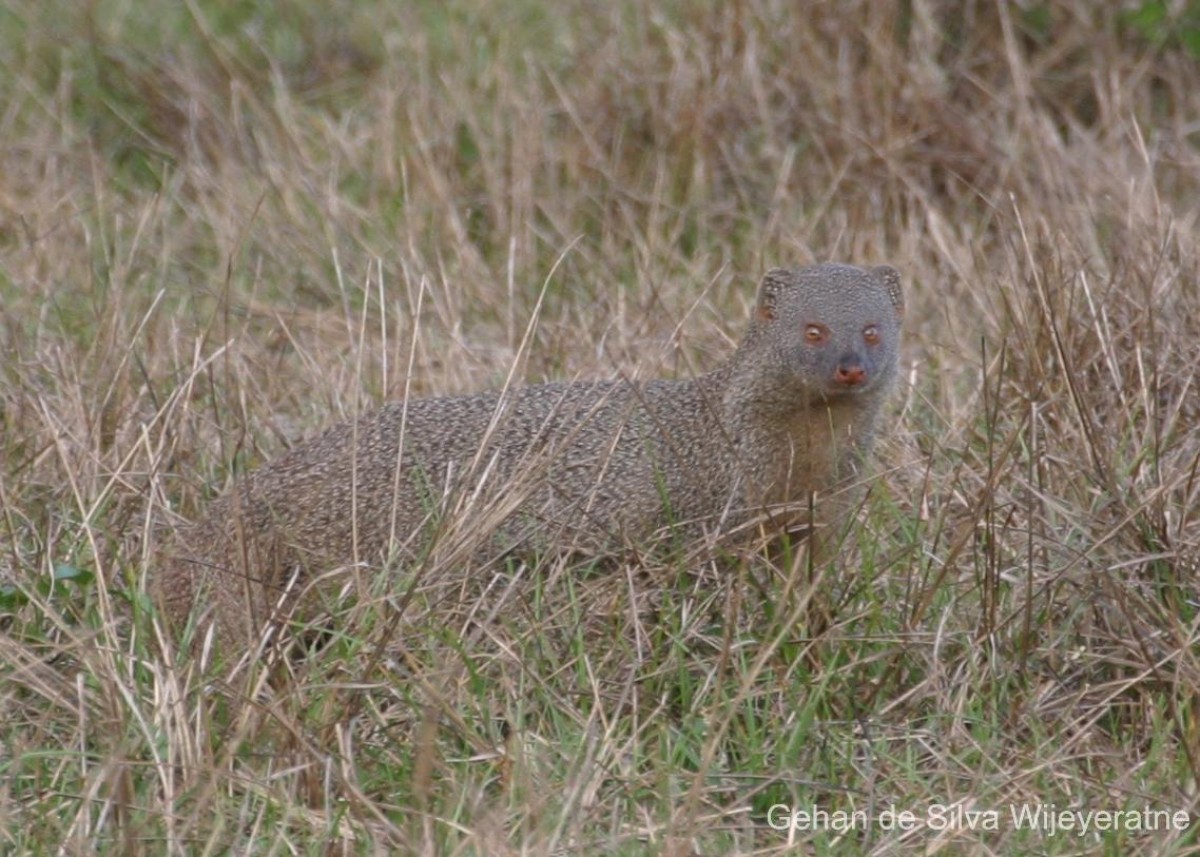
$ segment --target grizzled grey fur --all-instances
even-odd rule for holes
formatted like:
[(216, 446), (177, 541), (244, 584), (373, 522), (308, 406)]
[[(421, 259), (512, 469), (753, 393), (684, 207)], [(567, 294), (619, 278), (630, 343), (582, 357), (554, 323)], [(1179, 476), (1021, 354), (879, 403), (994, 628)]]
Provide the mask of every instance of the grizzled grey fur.
[(360, 564), (398, 574), (436, 538), (439, 523), (469, 504), (469, 513), (494, 521), (488, 551), (561, 549), (601, 552), (648, 542), (665, 533), (725, 532), (762, 513), (785, 527), (787, 516), (769, 513), (808, 508), (812, 496), (821, 521), (839, 523), (847, 504), (833, 499), (857, 478), (897, 372), (903, 302), (899, 274), (892, 268), (824, 264), (766, 273), (747, 333), (730, 360), (707, 374), (687, 380), (607, 381), (548, 384), (461, 397), (404, 400), (327, 431), (256, 471), (212, 505), (208, 518), (177, 533), (156, 570), (155, 588), (169, 620), (178, 630), (194, 609), (202, 626), (215, 621), (218, 640), (227, 645), (253, 640), (281, 606), (295, 607), (282, 593), (287, 586), (298, 592), (323, 573)]

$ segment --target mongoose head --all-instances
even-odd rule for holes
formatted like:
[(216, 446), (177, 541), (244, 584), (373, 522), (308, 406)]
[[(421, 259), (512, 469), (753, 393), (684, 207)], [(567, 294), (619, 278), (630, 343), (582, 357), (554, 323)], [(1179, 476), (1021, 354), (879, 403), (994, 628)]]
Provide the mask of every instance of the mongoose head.
[(896, 374), (903, 307), (900, 274), (890, 266), (867, 268), (829, 263), (795, 269), (770, 269), (763, 278), (752, 323), (742, 348), (748, 351), (769, 353), (777, 382), (801, 397), (824, 400), (860, 395), (890, 384)]

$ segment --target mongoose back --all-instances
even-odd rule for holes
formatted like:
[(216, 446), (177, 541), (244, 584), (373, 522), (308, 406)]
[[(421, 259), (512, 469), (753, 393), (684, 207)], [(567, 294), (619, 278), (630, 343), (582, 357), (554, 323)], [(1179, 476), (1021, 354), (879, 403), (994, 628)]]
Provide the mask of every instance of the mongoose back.
[[(199, 603), (199, 630), (214, 622), (218, 642), (228, 644), (251, 641), (291, 598), (324, 573), (357, 565), (398, 570), (431, 546), (444, 516), (491, 510), (489, 550), (562, 549), (602, 552), (649, 540), (664, 532), (718, 532), (774, 510), (807, 509), (814, 494), (823, 502), (856, 481), (897, 371), (903, 303), (899, 272), (888, 266), (862, 268), (837, 263), (770, 271), (763, 278), (749, 327), (732, 357), (711, 372), (685, 380), (620, 380), (552, 383), (467, 396), (402, 400), (328, 430), (252, 473), (212, 505), (208, 518), (178, 531), (156, 573), (157, 597), (177, 630)], [(846, 504), (815, 505), (820, 520), (837, 521)]]

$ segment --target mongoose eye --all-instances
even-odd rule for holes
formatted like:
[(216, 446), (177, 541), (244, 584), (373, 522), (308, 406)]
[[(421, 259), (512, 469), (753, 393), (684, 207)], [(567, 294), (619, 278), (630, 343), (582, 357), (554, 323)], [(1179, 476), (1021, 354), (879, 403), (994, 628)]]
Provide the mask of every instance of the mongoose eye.
[(869, 345), (877, 345), (881, 339), (879, 330), (876, 325), (870, 325), (863, 329), (863, 340)]
[(824, 325), (816, 324), (809, 324), (805, 326), (804, 334), (805, 341), (810, 344), (820, 344), (825, 342), (829, 336), (829, 330)]

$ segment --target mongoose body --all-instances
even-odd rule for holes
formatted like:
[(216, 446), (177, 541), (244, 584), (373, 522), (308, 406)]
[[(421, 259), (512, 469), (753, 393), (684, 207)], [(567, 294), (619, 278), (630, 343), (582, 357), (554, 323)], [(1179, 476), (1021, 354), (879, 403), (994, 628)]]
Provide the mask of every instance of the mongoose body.
[[(773, 269), (763, 279), (750, 327), (732, 358), (716, 369), (693, 379), (554, 383), (460, 397), (404, 400), (329, 430), (256, 471), (213, 505), (206, 520), (178, 532), (155, 582), (168, 617), (178, 627), (198, 603), (206, 607), (198, 621), (215, 623), (218, 638), (226, 643), (251, 639), (286, 601), (283, 591), (300, 591), (323, 572), (364, 564), (393, 572), (421, 556), (440, 535), (442, 522), (465, 514), (493, 534), (478, 545), (484, 552), (559, 549), (603, 552), (652, 540), (661, 534), (727, 531), (756, 516), (808, 512), (813, 497), (835, 496), (857, 480), (896, 372), (903, 302), (896, 270), (826, 264), (791, 270)], [(815, 505), (821, 519), (836, 522), (847, 504), (833, 500)]]

